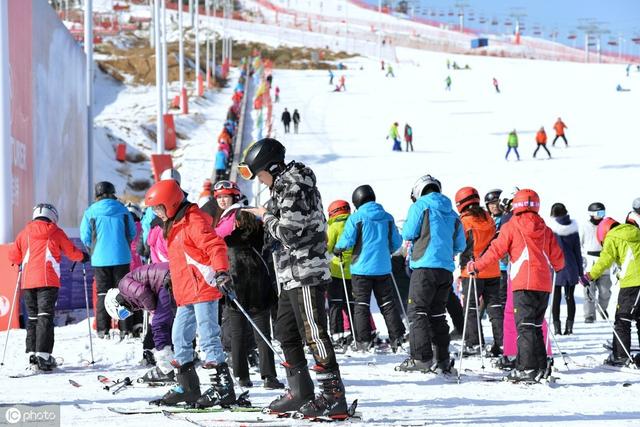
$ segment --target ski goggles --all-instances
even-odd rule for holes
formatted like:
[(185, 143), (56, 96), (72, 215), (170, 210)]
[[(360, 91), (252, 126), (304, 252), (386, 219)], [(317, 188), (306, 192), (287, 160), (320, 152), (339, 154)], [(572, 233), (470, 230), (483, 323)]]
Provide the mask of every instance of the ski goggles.
[(117, 311), (117, 316), (119, 320), (124, 320), (131, 316), (132, 312), (130, 310), (123, 306), (120, 306)]
[(246, 180), (251, 180), (256, 177), (254, 173), (246, 163), (240, 163), (237, 167), (238, 172), (240, 176)]
[(222, 180), (215, 183), (213, 188), (215, 192), (216, 191), (224, 189), (232, 189), (236, 188), (236, 186), (233, 182), (226, 180)]
[(597, 210), (599, 211), (591, 212), (591, 216), (597, 218), (604, 218), (606, 215), (606, 210)]

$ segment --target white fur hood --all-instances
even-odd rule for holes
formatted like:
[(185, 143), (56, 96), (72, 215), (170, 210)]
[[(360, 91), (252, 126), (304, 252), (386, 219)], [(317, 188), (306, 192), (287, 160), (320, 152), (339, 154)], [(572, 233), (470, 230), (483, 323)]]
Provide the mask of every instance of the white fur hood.
[(560, 236), (567, 236), (579, 232), (578, 223), (574, 220), (570, 220), (569, 224), (565, 225), (558, 223), (554, 217), (550, 222), (549, 226), (554, 233)]

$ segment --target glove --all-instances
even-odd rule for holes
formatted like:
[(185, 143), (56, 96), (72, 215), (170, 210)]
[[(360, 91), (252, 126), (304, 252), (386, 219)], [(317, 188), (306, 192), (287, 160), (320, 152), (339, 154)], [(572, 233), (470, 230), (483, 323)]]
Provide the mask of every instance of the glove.
[(579, 280), (579, 281), (583, 286), (588, 287), (589, 287), (592, 281), (592, 279), (589, 273), (586, 273), (580, 277)]
[(474, 275), (479, 272), (478, 271), (477, 269), (474, 261), (469, 261), (466, 266), (466, 270), (468, 274), (473, 275)]
[(215, 279), (215, 283), (218, 288), (223, 295), (230, 298), (236, 297), (233, 290), (233, 282), (231, 276), (225, 271), (216, 272)]
[(86, 263), (90, 262), (91, 258), (91, 257), (87, 252), (83, 252), (83, 259), (82, 257), (81, 263)]
[(342, 260), (344, 249), (336, 248), (334, 248), (333, 253), (334, 255)]

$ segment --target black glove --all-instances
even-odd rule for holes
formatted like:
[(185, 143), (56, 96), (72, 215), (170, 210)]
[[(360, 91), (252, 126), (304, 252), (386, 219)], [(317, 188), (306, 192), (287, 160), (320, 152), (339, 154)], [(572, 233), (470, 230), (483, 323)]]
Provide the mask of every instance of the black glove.
[(83, 252), (83, 259), (82, 257), (81, 263), (87, 263), (91, 261), (91, 257), (87, 252)]
[(220, 291), (223, 295), (232, 299), (236, 297), (233, 288), (233, 282), (231, 276), (225, 271), (221, 271), (216, 273), (215, 280), (216, 285)]
[(334, 248), (333, 253), (336, 257), (339, 257), (342, 261), (344, 249), (336, 248)]

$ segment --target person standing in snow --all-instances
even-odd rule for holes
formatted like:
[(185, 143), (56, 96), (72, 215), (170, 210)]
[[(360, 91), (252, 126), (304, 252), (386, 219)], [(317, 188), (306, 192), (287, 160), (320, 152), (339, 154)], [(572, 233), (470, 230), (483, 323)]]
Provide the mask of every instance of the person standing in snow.
[[(130, 270), (131, 254), (130, 245), (136, 235), (136, 229), (132, 216), (124, 205), (115, 198), (116, 189), (111, 182), (103, 181), (95, 185), (95, 201), (84, 213), (80, 227), (81, 240), (91, 255), (91, 263), (93, 268), (97, 291), (96, 323), (98, 338), (110, 339), (111, 319), (105, 309), (104, 304), (104, 299), (108, 290), (117, 287), (119, 282)], [(121, 321), (120, 326), (121, 339), (128, 332), (125, 323)]]
[(402, 240), (397, 230), (393, 217), (377, 202), (373, 189), (368, 185), (361, 185), (353, 191), (352, 201), (357, 211), (347, 219), (342, 235), (332, 251), (336, 256), (341, 257), (342, 252), (348, 249), (353, 249), (351, 269), (353, 293), (355, 300), (355, 311), (354, 315), (356, 350), (366, 352), (373, 347), (374, 341), (369, 320), (370, 314), (369, 303), (373, 292), (388, 329), (392, 351), (395, 353), (404, 341), (405, 328), (395, 299), (393, 285), (390, 275), (392, 273), (391, 256), (402, 244)]
[(408, 152), (410, 147), (412, 153), (414, 150), (412, 142), (413, 138), (413, 134), (412, 127), (407, 123), (406, 122), (404, 129), (404, 137), (406, 145), (406, 151)]
[[(602, 246), (597, 238), (597, 228), (600, 223), (606, 216), (606, 210), (605, 205), (599, 202), (593, 202), (588, 206), (589, 218), (587, 222), (583, 223), (580, 232), (580, 241), (582, 252), (582, 256), (585, 261), (585, 265), (584, 269), (590, 270), (598, 259), (602, 250)], [(610, 272), (607, 268), (598, 279), (592, 280), (589, 286), (584, 288), (583, 312), (585, 317), (585, 323), (594, 323), (596, 320), (596, 300), (606, 313), (610, 301), (612, 284), (610, 276)]]
[(440, 181), (429, 175), (425, 175), (414, 184), (411, 194), (412, 203), (402, 230), (402, 238), (412, 243), (409, 267), (413, 270), (410, 281), (408, 310), (412, 317), (410, 321), (410, 356), (395, 369), (409, 371), (447, 373), (451, 372), (453, 364), (449, 352), (449, 329), (446, 318), (446, 306), (452, 287), (455, 255), (462, 252), (466, 246), (464, 231), (458, 215), (453, 211), (451, 201), (442, 192)]
[(497, 93), (500, 93), (500, 91), (497, 79), (494, 76), (493, 81), (493, 85)]
[(446, 86), (446, 90), (448, 91), (452, 90), (451, 89), (452, 80), (450, 76), (446, 76), (448, 77), (445, 80)]
[(555, 279), (555, 290), (552, 303), (552, 308), (554, 332), (557, 335), (562, 335), (560, 316), (560, 307), (562, 290), (564, 289), (565, 299), (567, 307), (567, 318), (564, 332), (564, 336), (573, 334), (573, 325), (575, 317), (575, 311), (576, 307), (574, 295), (575, 286), (583, 274), (583, 261), (580, 249), (580, 240), (578, 226), (575, 220), (571, 219), (564, 204), (555, 202), (552, 206), (550, 216), (554, 219), (550, 222), (550, 226), (563, 252), (565, 261), (565, 265), (563, 269), (557, 272)]
[[(311, 169), (296, 161), (285, 164), (285, 147), (278, 141), (271, 138), (264, 138), (249, 147), (237, 170), (244, 179), (257, 178), (271, 190), (271, 198), (266, 207), (247, 209), (263, 220), (266, 231), (276, 242), (273, 252), (276, 271), (282, 290), (279, 297), (276, 330), (286, 361), (285, 365), (289, 390), (270, 404), (268, 410), (274, 413), (298, 412), (305, 417), (327, 416), (332, 417), (343, 417), (347, 415), (347, 406), (344, 387), (332, 343), (327, 331), (325, 307), (325, 289), (332, 283), (327, 252), (326, 220), (323, 212), (321, 197), (316, 185), (316, 177)], [(314, 386), (309, 374), (303, 343), (308, 345), (316, 362), (315, 369), (322, 392), (314, 397)]]
[(329, 84), (332, 85), (333, 85), (334, 74), (331, 69), (328, 70), (329, 76)]
[(537, 158), (536, 157), (538, 150), (542, 147), (548, 154), (550, 160), (551, 156), (551, 155), (549, 151), (546, 146), (547, 140), (547, 136), (543, 126), (542, 126), (536, 134), (536, 138), (535, 136), (537, 146), (536, 149), (533, 154), (533, 158)]
[(545, 224), (543, 219), (538, 215), (540, 200), (536, 192), (529, 189), (518, 190), (511, 203), (513, 216), (501, 228), (499, 235), (476, 261), (470, 261), (466, 267), (469, 274), (476, 274), (484, 270), (508, 253), (511, 260), (511, 272), (515, 320), (518, 333), (516, 366), (506, 379), (515, 382), (523, 382), (537, 381), (549, 374), (546, 348), (542, 328), (544, 317), (553, 283), (550, 270), (558, 272), (565, 266), (563, 253), (552, 232)]
[(392, 150), (395, 151), (402, 151), (401, 148), (401, 144), (399, 134), (398, 123), (394, 122), (390, 128), (387, 138), (387, 139), (391, 138), (393, 142), (393, 146)]
[(275, 96), (274, 103), (278, 103), (280, 98), (280, 90), (279, 86), (276, 86), (275, 89)]
[[(161, 398), (150, 402), (161, 405), (176, 405), (182, 402), (207, 407), (233, 404), (236, 400), (233, 382), (222, 346), (218, 321), (218, 301), (232, 286), (225, 243), (213, 230), (210, 217), (186, 199), (184, 193), (175, 180), (164, 180), (156, 183), (146, 192), (145, 201), (164, 222), (164, 235), (167, 241), (173, 295), (177, 306), (176, 315), (172, 328), (172, 339), (174, 347), (174, 364), (178, 385), (169, 391)], [(199, 378), (195, 369), (192, 343), (198, 332), (200, 347), (205, 354), (203, 369), (214, 370), (210, 375), (212, 386), (201, 395)]]
[(346, 87), (345, 82), (346, 84), (346, 78), (344, 74), (340, 76), (340, 80), (339, 91), (346, 91)]
[(294, 133), (297, 134), (298, 134), (298, 127), (301, 120), (300, 114), (299, 113), (297, 109), (294, 109), (294, 112), (292, 118), (294, 125)]
[(556, 135), (552, 143), (552, 146), (555, 146), (555, 144), (558, 139), (558, 138), (562, 138), (565, 142), (565, 146), (568, 147), (568, 143), (565, 134), (565, 129), (568, 129), (567, 128), (566, 124), (562, 121), (560, 117), (559, 116), (554, 126), (554, 130), (555, 128)]
[(284, 130), (285, 134), (290, 132), (290, 123), (292, 120), (290, 112), (285, 107), (284, 111), (281, 116), (281, 120), (284, 126)]
[(220, 180), (225, 178), (228, 164), (228, 155), (224, 148), (220, 145), (217, 152), (216, 151), (215, 162), (216, 180)]
[(74, 262), (89, 262), (89, 255), (76, 248), (62, 229), (57, 226), (59, 216), (56, 207), (47, 203), (40, 203), (34, 207), (31, 221), (19, 233), (9, 249), (8, 258), (12, 264), (21, 265), (22, 273), (20, 284), (28, 316), (26, 340), (26, 352), (29, 356), (29, 362), (32, 367), (48, 372), (57, 365), (52, 355), (54, 344), (54, 312), (60, 286), (60, 264), (62, 253)]
[(518, 162), (520, 159), (519, 154), (517, 149), (518, 145), (518, 137), (515, 129), (509, 133), (508, 138), (508, 149), (505, 156), (505, 160), (508, 160), (509, 155), (512, 150), (515, 152)]
[(393, 68), (391, 64), (387, 64), (387, 71), (385, 77), (395, 77), (393, 70)]

